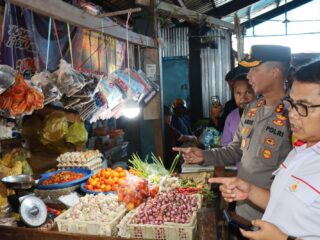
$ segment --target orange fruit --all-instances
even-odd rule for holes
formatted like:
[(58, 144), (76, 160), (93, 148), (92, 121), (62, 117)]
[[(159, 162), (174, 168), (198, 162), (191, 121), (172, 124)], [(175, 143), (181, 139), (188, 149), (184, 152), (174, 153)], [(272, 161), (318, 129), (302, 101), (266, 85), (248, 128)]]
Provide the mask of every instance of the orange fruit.
[(111, 189), (112, 189), (110, 185), (105, 185), (104, 189), (102, 189), (106, 192), (111, 191)]
[(118, 185), (119, 184), (113, 184), (111, 188), (112, 190), (113, 191), (117, 191)]
[(118, 167), (114, 170), (119, 173), (123, 171), (123, 168), (122, 167)]
[(126, 172), (122, 171), (124, 172), (120, 172), (119, 175), (119, 177), (122, 178), (126, 177)]
[(129, 211), (135, 208), (135, 207), (134, 203), (130, 202), (126, 205), (126, 207)]

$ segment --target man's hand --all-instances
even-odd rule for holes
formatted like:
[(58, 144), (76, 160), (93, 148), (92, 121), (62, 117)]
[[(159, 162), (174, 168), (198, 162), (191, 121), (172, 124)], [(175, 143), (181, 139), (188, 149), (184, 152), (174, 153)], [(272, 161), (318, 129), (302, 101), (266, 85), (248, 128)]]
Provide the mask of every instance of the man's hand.
[(204, 160), (204, 154), (202, 150), (196, 147), (190, 147), (186, 148), (178, 147), (173, 147), (172, 149), (175, 151), (181, 152), (185, 162), (189, 164), (199, 164), (203, 162)]
[(212, 178), (208, 179), (209, 184), (210, 183), (219, 183), (221, 184), (219, 188), (225, 200), (225, 201), (230, 202), (248, 199), (251, 188), (251, 184), (240, 179), (241, 178), (234, 177), (232, 178)]
[(276, 240), (274, 239), (281, 240), (286, 240), (288, 236), (284, 233), (277, 227), (275, 225), (265, 221), (261, 220), (255, 220), (253, 221), (252, 222), (253, 226), (255, 226), (259, 229), (256, 231), (245, 231), (241, 228), (240, 230), (243, 236), (252, 240)]

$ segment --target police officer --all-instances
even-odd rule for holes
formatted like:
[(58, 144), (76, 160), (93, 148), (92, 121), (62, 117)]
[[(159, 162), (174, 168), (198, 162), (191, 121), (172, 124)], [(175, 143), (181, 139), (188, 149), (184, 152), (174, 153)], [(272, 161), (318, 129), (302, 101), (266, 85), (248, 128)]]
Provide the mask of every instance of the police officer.
[[(250, 68), (247, 77), (255, 92), (263, 96), (247, 106), (242, 116), (240, 124), (232, 143), (225, 147), (208, 151), (203, 151), (197, 148), (172, 148), (183, 153), (184, 159), (189, 164), (220, 165), (227, 165), (236, 164), (237, 161), (241, 160), (238, 176), (245, 180), (263, 188), (270, 188), (272, 181), (272, 173), (283, 161), (291, 149), (290, 133), (287, 114), (286, 114), (282, 100), (285, 96), (285, 81), (291, 58), (291, 53), (290, 48), (276, 45), (253, 45), (251, 49), (251, 54), (238, 64)], [(250, 220), (261, 218), (263, 212), (261, 209), (247, 201), (237, 202), (236, 210), (238, 214)]]
[(296, 239), (311, 240), (320, 240), (320, 183), (319, 179), (320, 173), (320, 130), (319, 126), (320, 116), (320, 60), (301, 67), (294, 75), (293, 85), (288, 98), (283, 101), (289, 112), (290, 123), (293, 134), (304, 144), (300, 146), (296, 146), (289, 154), (285, 160), (273, 174), (275, 177), (270, 190), (258, 187), (239, 178), (215, 178), (209, 179), (209, 182), (216, 183), (222, 183), (220, 189), (224, 198), (230, 202), (244, 199), (248, 199), (257, 205), (266, 209), (264, 214), (262, 220), (254, 220), (253, 224), (259, 228), (255, 231), (241, 231), (244, 236), (253, 240), (292, 240)]

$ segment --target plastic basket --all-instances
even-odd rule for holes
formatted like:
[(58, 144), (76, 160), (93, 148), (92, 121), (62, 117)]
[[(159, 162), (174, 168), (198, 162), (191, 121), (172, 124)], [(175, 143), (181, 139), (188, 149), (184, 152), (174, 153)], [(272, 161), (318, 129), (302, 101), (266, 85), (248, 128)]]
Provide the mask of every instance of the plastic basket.
[(117, 234), (117, 225), (125, 214), (126, 213), (126, 209), (122, 210), (112, 221), (108, 222), (85, 221), (79, 221), (75, 220), (65, 219), (65, 216), (73, 210), (73, 206), (58, 217), (54, 219), (57, 224), (59, 233), (60, 232), (68, 232), (84, 234), (95, 235), (112, 236), (116, 236)]
[(139, 224), (134, 224), (128, 223), (130, 231), (130, 238), (145, 239), (169, 240), (191, 240), (195, 237), (197, 221), (196, 220), (196, 213), (194, 213), (191, 221), (187, 224), (165, 223), (163, 225)]
[[(194, 212), (189, 223), (183, 224), (169, 222), (165, 222), (165, 223), (161, 225), (145, 224), (132, 224), (131, 221), (134, 216), (138, 213), (139, 207), (137, 213), (132, 216), (128, 223), (128, 226), (130, 230), (130, 238), (145, 239), (168, 240), (192, 240), (195, 238), (197, 227), (197, 217), (196, 219), (197, 212)], [(202, 202), (202, 196), (197, 194), (198, 200), (198, 206), (200, 209)]]

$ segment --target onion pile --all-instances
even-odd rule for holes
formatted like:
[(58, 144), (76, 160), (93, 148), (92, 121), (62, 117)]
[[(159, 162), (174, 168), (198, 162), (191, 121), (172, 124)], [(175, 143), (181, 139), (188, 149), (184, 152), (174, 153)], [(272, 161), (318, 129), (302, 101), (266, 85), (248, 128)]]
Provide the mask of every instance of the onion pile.
[(150, 198), (144, 203), (140, 205), (139, 212), (132, 218), (131, 223), (136, 224), (149, 224), (160, 225), (166, 222), (171, 222), (178, 223), (182, 224), (189, 223), (192, 217), (194, 211), (198, 210), (197, 199), (197, 195), (186, 195), (178, 193), (174, 191), (166, 192), (159, 193), (154, 199)]

